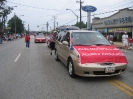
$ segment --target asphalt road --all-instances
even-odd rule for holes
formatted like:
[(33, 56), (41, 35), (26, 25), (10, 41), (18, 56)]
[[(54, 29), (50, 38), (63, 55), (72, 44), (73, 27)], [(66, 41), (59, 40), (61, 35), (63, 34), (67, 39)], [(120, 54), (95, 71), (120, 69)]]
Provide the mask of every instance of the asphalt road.
[(29, 50), (26, 50), (24, 39), (24, 38), (5, 43), (0, 45), (0, 99), (133, 99), (133, 60), (132, 55), (133, 57), (133, 51), (129, 50), (125, 53), (127, 57), (129, 64), (128, 68), (126, 73), (119, 76), (109, 77), (99, 77), (91, 78), (78, 77), (74, 79), (69, 77), (68, 72), (64, 64), (60, 62), (55, 61), (54, 55), (50, 55), (50, 50), (47, 46), (46, 43), (34, 43), (33, 37), (31, 37), (31, 45)]

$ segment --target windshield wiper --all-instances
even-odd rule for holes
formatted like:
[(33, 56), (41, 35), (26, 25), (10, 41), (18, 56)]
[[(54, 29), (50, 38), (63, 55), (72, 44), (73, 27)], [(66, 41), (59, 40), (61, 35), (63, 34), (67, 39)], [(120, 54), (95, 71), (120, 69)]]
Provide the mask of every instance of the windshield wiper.
[(107, 44), (94, 44), (92, 45), (103, 46), (101, 45), (107, 46), (111, 46)]
[(84, 44), (75, 44), (72, 46), (84, 46)]
[(75, 44), (72, 46), (92, 46), (92, 44)]

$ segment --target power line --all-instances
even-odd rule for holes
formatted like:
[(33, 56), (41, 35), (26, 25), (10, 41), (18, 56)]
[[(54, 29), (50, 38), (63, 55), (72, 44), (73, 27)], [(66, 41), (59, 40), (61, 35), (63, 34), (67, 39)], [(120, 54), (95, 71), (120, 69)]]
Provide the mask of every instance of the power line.
[(66, 23), (64, 24), (68, 24), (78, 19), (73, 19), (75, 20), (70, 20), (72, 21)]
[(32, 8), (39, 9), (49, 10), (60, 11), (56, 9), (49, 9), (36, 7), (31, 6), (27, 5), (25, 5), (21, 4), (8, 1), (6, 2), (11, 3), (13, 3), (14, 4), (23, 6)]
[[(64, 7), (56, 14), (56, 16), (59, 16), (60, 13), (63, 13), (65, 11), (64, 9), (66, 9), (66, 6), (70, 4), (72, 0), (68, 0), (68, 2), (64, 5)], [(64, 11), (63, 11), (64, 10)]]
[[(122, 2), (127, 0), (123, 0), (119, 2), (108, 7), (109, 8), (121, 3)], [(103, 8), (102, 10), (106, 9), (107, 8)], [(101, 11), (101, 10), (100, 9), (100, 11)]]
[[(67, 6), (68, 2), (69, 4), (71, 0), (68, 0), (68, 1), (61, 10), (58, 10), (60, 12), (56, 12), (58, 13), (53, 16), (57, 15), (56, 16), (56, 17), (62, 14), (63, 11), (62, 10), (64, 10), (64, 7)], [(48, 22), (51, 21), (50, 19)], [(60, 13), (60, 14), (59, 15), (59, 13)]]
[[(109, 13), (121, 10), (122, 9), (117, 9), (119, 10), (116, 10), (105, 12), (97, 14), (94, 14), (90, 16), (98, 15), (102, 14)], [(133, 6), (129, 7), (126, 8), (132, 8)], [(124, 9), (124, 8), (123, 7), (123, 9)], [(87, 17), (87, 16), (86, 15), (86, 17)]]
[(111, 9), (119, 8), (119, 7), (127, 5), (133, 3), (133, 1), (128, 3), (127, 3), (123, 5), (118, 6), (118, 7), (113, 8)]
[[(107, 12), (100, 13), (91, 15), (91, 16), (104, 14), (114, 12), (121, 10), (122, 9), (117, 9), (119, 10), (115, 10)], [(76, 20), (75, 18), (74, 20), (70, 21), (68, 23), (64, 23), (66, 24), (70, 23)], [(129, 7), (126, 8), (132, 8), (133, 6)], [(86, 16), (81, 16), (84, 17), (88, 17)]]

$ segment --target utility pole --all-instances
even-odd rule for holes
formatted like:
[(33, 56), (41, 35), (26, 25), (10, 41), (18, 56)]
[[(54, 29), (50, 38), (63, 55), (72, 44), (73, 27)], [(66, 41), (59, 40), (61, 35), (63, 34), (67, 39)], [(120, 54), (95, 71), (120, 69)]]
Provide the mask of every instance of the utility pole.
[(47, 31), (48, 34), (48, 25), (49, 27), (48, 21), (46, 25)]
[(57, 23), (57, 28), (58, 26), (58, 21)]
[(82, 3), (84, 3), (80, 0), (81, 1), (76, 1), (76, 3), (80, 3), (80, 30), (82, 26), (81, 27), (82, 17), (81, 11)]
[(29, 23), (28, 25), (28, 33), (29, 31)]
[(56, 17), (54, 16), (53, 15), (54, 21), (54, 31), (55, 29), (55, 21)]

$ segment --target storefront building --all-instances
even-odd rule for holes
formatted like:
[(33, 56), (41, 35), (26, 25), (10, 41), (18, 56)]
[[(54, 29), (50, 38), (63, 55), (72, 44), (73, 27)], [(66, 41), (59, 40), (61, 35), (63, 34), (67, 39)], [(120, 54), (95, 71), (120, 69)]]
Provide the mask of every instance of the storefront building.
[(119, 41), (121, 41), (121, 38), (125, 31), (126, 32), (127, 32), (129, 37), (132, 37), (133, 39), (133, 9), (126, 8), (124, 9), (118, 10), (120, 11), (108, 17), (104, 18), (100, 18), (96, 17), (93, 19), (92, 20), (92, 30), (95, 30), (101, 32), (102, 34), (107, 36), (108, 35), (115, 37), (117, 37), (115, 38)]

